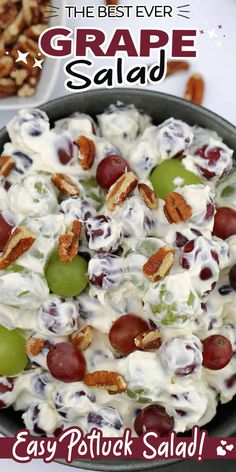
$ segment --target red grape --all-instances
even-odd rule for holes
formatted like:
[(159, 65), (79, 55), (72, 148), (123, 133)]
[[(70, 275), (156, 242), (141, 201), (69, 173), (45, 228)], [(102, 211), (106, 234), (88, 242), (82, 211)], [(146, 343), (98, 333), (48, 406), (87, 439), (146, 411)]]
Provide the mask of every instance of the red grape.
[(161, 437), (166, 436), (173, 430), (174, 426), (174, 419), (166, 413), (165, 408), (161, 406), (157, 405), (150, 405), (139, 412), (135, 420), (134, 424), (134, 428), (138, 436), (141, 436), (148, 431), (156, 431)]
[(4, 251), (3, 250), (9, 238), (13, 225), (5, 219), (2, 213), (0, 213), (0, 251)]
[(0, 380), (0, 409), (6, 408), (8, 405), (2, 400), (1, 399), (1, 394), (6, 394), (4, 393), (10, 392), (13, 390), (14, 382), (13, 384), (13, 379), (9, 378), (5, 378), (3, 382), (3, 380)]
[(134, 341), (135, 337), (149, 329), (149, 326), (147, 322), (138, 316), (133, 314), (128, 314), (122, 316), (115, 321), (110, 330), (109, 335), (109, 339), (111, 344), (116, 351), (123, 355), (127, 355), (136, 350), (135, 342)]
[(108, 190), (125, 172), (129, 170), (129, 167), (126, 161), (122, 157), (115, 155), (111, 155), (106, 157), (98, 164), (96, 175), (96, 179), (99, 185), (104, 189)]
[(236, 234), (236, 211), (230, 208), (226, 207), (222, 207), (217, 210), (217, 211), (215, 215), (215, 221), (214, 223), (213, 234), (220, 238), (224, 240), (228, 238), (228, 237)]
[(48, 368), (53, 377), (54, 377), (58, 380), (65, 382), (72, 382), (80, 380), (83, 378), (86, 370), (86, 362), (83, 353), (71, 343), (66, 342), (62, 342), (54, 345), (50, 349), (47, 355), (47, 362)]
[(232, 288), (236, 291), (236, 264), (230, 269), (229, 276), (229, 281)]
[(219, 370), (225, 367), (230, 361), (233, 355), (233, 351), (231, 343), (225, 336), (219, 335), (211, 335), (202, 341), (203, 347), (203, 366), (209, 369), (214, 370)]

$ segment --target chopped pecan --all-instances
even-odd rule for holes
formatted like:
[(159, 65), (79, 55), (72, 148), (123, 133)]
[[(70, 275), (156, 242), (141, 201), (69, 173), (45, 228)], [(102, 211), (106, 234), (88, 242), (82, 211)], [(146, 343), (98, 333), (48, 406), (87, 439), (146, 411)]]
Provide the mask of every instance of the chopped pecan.
[(186, 221), (191, 218), (192, 214), (192, 210), (182, 195), (176, 192), (171, 192), (173, 193), (168, 194), (165, 199), (165, 204), (163, 209), (166, 217), (171, 225), (173, 223), (178, 223), (184, 221)]
[(5, 29), (14, 21), (17, 16), (18, 12), (17, 6), (10, 0), (1, 0), (0, 5), (0, 29)]
[(66, 264), (66, 263), (70, 262), (77, 256), (79, 247), (79, 240), (82, 227), (82, 223), (78, 220), (74, 220), (72, 224), (72, 228), (68, 230), (66, 234), (59, 236), (58, 249), (58, 254), (62, 262)]
[(138, 186), (139, 192), (141, 196), (146, 204), (150, 209), (156, 209), (158, 206), (158, 198), (153, 190), (147, 185), (143, 183), (139, 183)]
[(167, 275), (171, 269), (173, 264), (175, 251), (174, 248), (169, 247), (165, 246), (160, 248), (157, 252), (153, 254), (143, 266), (143, 271), (148, 280), (154, 283), (158, 281)]
[(10, 156), (1, 156), (0, 159), (0, 176), (7, 177), (12, 169), (15, 163), (14, 159)]
[(146, 351), (150, 351), (159, 349), (162, 343), (162, 339), (160, 334), (158, 330), (149, 330), (136, 336), (134, 340), (135, 342), (136, 347), (140, 350)]
[(92, 326), (88, 325), (81, 330), (74, 333), (70, 336), (70, 341), (78, 348), (83, 351), (85, 350), (91, 345), (93, 337), (93, 330)]
[(2, 56), (0, 60), (0, 78), (8, 77), (10, 74), (13, 68), (14, 63), (12, 58), (9, 56)]
[(60, 173), (56, 173), (52, 175), (51, 179), (56, 188), (61, 192), (68, 196), (74, 197), (79, 195), (80, 191), (76, 185), (70, 177), (64, 174)]
[(10, 75), (11, 78), (14, 79), (17, 87), (21, 87), (22, 86), (24, 82), (27, 78), (29, 74), (29, 73), (26, 69), (22, 68), (17, 68), (11, 72)]
[(15, 94), (17, 89), (16, 84), (14, 80), (10, 78), (3, 78), (1, 79), (0, 80), (0, 98), (8, 97)]
[(27, 339), (25, 346), (26, 354), (29, 356), (37, 356), (42, 350), (45, 343), (45, 340), (43, 339), (31, 337)]
[(167, 63), (167, 71), (166, 76), (169, 76), (175, 74), (175, 73), (189, 70), (190, 65), (187, 61), (181, 60), (169, 60)]
[(10, 236), (9, 240), (4, 248), (3, 255), (0, 259), (0, 270), (7, 268), (10, 264), (16, 260), (23, 254), (28, 251), (34, 242), (36, 238), (34, 234), (25, 226), (21, 226), (16, 228)]
[(35, 95), (36, 91), (35, 87), (31, 87), (28, 83), (26, 83), (22, 85), (17, 92), (17, 95), (20, 97), (30, 97)]
[(81, 158), (80, 163), (83, 170), (88, 170), (92, 168), (95, 158), (96, 153), (95, 144), (92, 140), (83, 135), (82, 135), (77, 138), (75, 142), (79, 149)]
[(33, 25), (28, 28), (24, 31), (24, 35), (31, 39), (35, 40), (39, 40), (38, 39), (43, 32), (44, 32), (47, 27), (47, 25), (45, 24), (36, 24), (38, 25)]
[(96, 371), (92, 373), (86, 373), (83, 380), (86, 385), (90, 387), (104, 388), (111, 394), (121, 393), (127, 390), (127, 385), (124, 379), (121, 375), (116, 372), (104, 371)]
[(14, 43), (18, 38), (20, 33), (22, 32), (26, 25), (23, 13), (23, 11), (20, 11), (17, 16), (11, 24), (4, 30), (3, 35), (3, 40), (6, 45), (9, 45)]
[(193, 74), (189, 79), (186, 85), (184, 96), (187, 100), (191, 101), (196, 104), (201, 105), (203, 100), (205, 85), (204, 81), (201, 75), (199, 74)]
[(106, 201), (108, 205), (109, 210), (114, 210), (116, 206), (121, 205), (123, 204), (128, 197), (136, 187), (138, 183), (138, 179), (134, 173), (130, 171), (125, 173), (113, 184), (108, 193), (106, 197)]
[(18, 57), (18, 50), (19, 50), (24, 53), (28, 53), (27, 59), (26, 63), (22, 62), (20, 63), (22, 68), (26, 68), (30, 72), (35, 64), (35, 58), (38, 58), (39, 50), (38, 43), (35, 41), (29, 38), (24, 35), (20, 35), (18, 39), (17, 45), (12, 49), (11, 54), (12, 58), (16, 60)]
[(37, 0), (22, 0), (22, 4), (24, 17), (27, 24), (29, 25), (36, 24), (42, 21), (44, 19), (43, 18), (39, 3)]

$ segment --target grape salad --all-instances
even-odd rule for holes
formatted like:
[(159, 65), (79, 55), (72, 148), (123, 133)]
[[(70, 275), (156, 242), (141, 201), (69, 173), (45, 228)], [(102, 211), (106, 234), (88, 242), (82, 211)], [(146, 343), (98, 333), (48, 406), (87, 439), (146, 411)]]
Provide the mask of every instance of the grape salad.
[(95, 119), (81, 112), (56, 122), (51, 129), (47, 115), (41, 110), (21, 110), (7, 126), (10, 141), (4, 145), (0, 159), (0, 290), (0, 408), (12, 407), (21, 412), (25, 426), (34, 435), (58, 435), (67, 427), (78, 426), (86, 433), (95, 427), (101, 429), (105, 436), (121, 436), (128, 426), (138, 437), (150, 429), (165, 437), (172, 430), (183, 433), (195, 425), (204, 426), (215, 416), (218, 402), (228, 403), (236, 393), (236, 175), (233, 167), (233, 152), (215, 132), (171, 118), (158, 125), (153, 124), (150, 116), (131, 105), (118, 104), (110, 106)]

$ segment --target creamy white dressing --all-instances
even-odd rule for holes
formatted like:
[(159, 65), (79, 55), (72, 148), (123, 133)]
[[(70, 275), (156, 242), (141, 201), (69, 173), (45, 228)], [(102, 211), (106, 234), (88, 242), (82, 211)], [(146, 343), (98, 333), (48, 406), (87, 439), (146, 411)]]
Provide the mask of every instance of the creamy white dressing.
[[(236, 352), (236, 294), (229, 285), (228, 275), (230, 267), (236, 262), (236, 235), (224, 242), (212, 236), (215, 206), (227, 206), (235, 208), (235, 172), (219, 180), (226, 168), (228, 173), (232, 165), (232, 153), (214, 131), (202, 129), (171, 118), (158, 126), (153, 126), (149, 117), (132, 106), (112, 105), (98, 117), (98, 126), (89, 115), (77, 113), (56, 123), (55, 128), (50, 130), (47, 115), (39, 110), (21, 110), (7, 126), (11, 142), (5, 145), (3, 153), (12, 156), (17, 164), (7, 178), (2, 180), (0, 190), (0, 211), (4, 211), (4, 217), (14, 225), (24, 224), (35, 234), (36, 240), (30, 250), (19, 258), (10, 270), (0, 271), (0, 288), (1, 292), (0, 321), (6, 328), (23, 328), (26, 337), (32, 336), (47, 340), (40, 354), (29, 357), (33, 368), (15, 377), (13, 390), (0, 395), (0, 400), (22, 412), (25, 425), (34, 434), (53, 434), (60, 429), (74, 425), (81, 427), (86, 432), (97, 426), (108, 436), (121, 436), (125, 427), (133, 427), (134, 419), (140, 409), (154, 402), (163, 406), (174, 419), (174, 431), (183, 432), (195, 425), (203, 426), (215, 416), (219, 394), (221, 403), (229, 402), (236, 393), (236, 355), (223, 370), (211, 371), (202, 366), (202, 340), (212, 334), (223, 334), (230, 340)], [(149, 210), (136, 189), (123, 205), (110, 212), (105, 201), (105, 194), (94, 181), (98, 164), (108, 155), (122, 155), (139, 178), (151, 187), (148, 177), (152, 169), (162, 161), (184, 154), (183, 162), (186, 167), (201, 176), (202, 157), (196, 154), (202, 146), (220, 147), (224, 156), (214, 166), (215, 177), (203, 185), (182, 186), (182, 179), (177, 176), (174, 183), (192, 209), (192, 217), (186, 222), (170, 225), (163, 212), (164, 201), (160, 199), (158, 210)], [(86, 387), (83, 381), (67, 383), (56, 381), (48, 371), (46, 357), (51, 346), (59, 342), (68, 341), (69, 335), (89, 324), (95, 329), (91, 346), (84, 353), (88, 371), (107, 370), (120, 373), (127, 383), (128, 391), (121, 394), (111, 395), (104, 389)], [(89, 285), (80, 296), (66, 299), (50, 294), (44, 275), (44, 267), (48, 257), (57, 246), (58, 238), (76, 218), (84, 224), (79, 248), (90, 255), (88, 267)], [(122, 314), (133, 313), (146, 320), (153, 329), (158, 328), (162, 338), (162, 348), (153, 352), (135, 351), (125, 357), (119, 357), (110, 344), (108, 334), (114, 323)], [(153, 284), (144, 276), (143, 266), (151, 255), (164, 245), (171, 245), (176, 249), (174, 263), (169, 275), (159, 282)], [(61, 197), (50, 180), (53, 172), (61, 172), (71, 176), (80, 189), (80, 194), (77, 198)], [(75, 143), (82, 134), (93, 140), (96, 148), (95, 163), (90, 171), (83, 171), (80, 164), (81, 152)], [(199, 277), (205, 268), (212, 273), (208, 277)], [(189, 241), (193, 242), (193, 250), (184, 251)], [(9, 382), (3, 376), (1, 382)]]

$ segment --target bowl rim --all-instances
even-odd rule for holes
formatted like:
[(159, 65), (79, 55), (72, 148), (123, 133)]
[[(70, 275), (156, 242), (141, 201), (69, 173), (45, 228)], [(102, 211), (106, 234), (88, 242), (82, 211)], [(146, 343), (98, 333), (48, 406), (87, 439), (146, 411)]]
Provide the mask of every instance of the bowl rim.
[[(195, 104), (175, 95), (154, 91), (156, 90), (145, 90), (138, 88), (122, 88), (116, 87), (110, 89), (102, 88), (89, 90), (81, 92), (66, 95), (51, 100), (39, 106), (39, 108), (47, 113), (53, 113), (52, 110), (56, 108), (57, 104), (61, 107), (71, 103), (73, 100), (75, 103), (78, 96), (78, 103), (81, 98), (94, 97), (94, 99), (104, 93), (110, 98), (110, 103), (114, 103), (118, 100), (122, 101), (122, 95), (126, 103), (132, 104), (132, 98), (138, 95), (152, 98), (158, 101), (159, 98), (169, 101), (174, 105), (183, 105), (194, 112), (200, 113), (207, 117), (209, 117), (216, 122), (230, 133), (236, 138), (236, 126), (231, 123), (227, 120), (209, 109)], [(107, 460), (103, 459), (95, 462), (83, 459), (79, 459), (69, 464), (63, 459), (58, 459), (56, 462), (85, 470), (94, 470), (107, 472), (111, 469), (115, 472), (138, 472), (155, 469), (161, 467), (170, 465), (179, 462), (181, 459), (161, 459), (149, 462), (141, 460), (128, 459)], [(0, 140), (6, 141), (8, 136), (6, 126), (0, 130)], [(8, 432), (6, 428), (0, 424), (0, 431), (7, 436)], [(235, 432), (235, 426), (230, 429), (229, 436)], [(50, 122), (52, 120), (49, 115)], [(79, 112), (79, 103), (78, 110)]]

